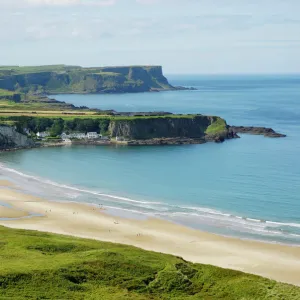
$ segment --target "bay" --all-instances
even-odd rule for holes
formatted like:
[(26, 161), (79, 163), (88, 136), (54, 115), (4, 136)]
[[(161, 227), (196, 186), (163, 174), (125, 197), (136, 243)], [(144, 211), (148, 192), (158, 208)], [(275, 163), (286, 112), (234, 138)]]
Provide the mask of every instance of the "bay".
[(228, 141), (222, 144), (215, 144), (151, 147), (104, 147), (83, 146), (27, 150), (0, 154), (1, 172), (2, 176), (8, 176), (38, 195), (66, 201), (75, 201), (102, 204), (113, 214), (138, 217), (156, 216), (196, 228), (226, 235), (280, 242), (300, 244), (300, 75), (244, 75), (236, 76), (173, 75), (168, 77), (172, 84), (197, 87), (198, 91), (178, 91), (154, 93), (101, 95), (57, 95), (53, 98), (78, 105), (121, 111), (166, 111), (176, 113), (198, 113), (222, 116), (230, 125), (247, 125), (271, 127), (280, 132), (287, 134), (287, 138), (277, 139), (265, 138), (260, 136), (242, 135), (240, 139)]

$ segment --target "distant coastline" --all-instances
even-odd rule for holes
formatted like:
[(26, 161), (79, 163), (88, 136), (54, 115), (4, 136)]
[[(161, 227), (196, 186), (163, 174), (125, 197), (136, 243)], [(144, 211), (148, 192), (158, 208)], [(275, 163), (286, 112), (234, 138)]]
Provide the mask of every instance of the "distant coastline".
[(0, 66), (0, 88), (8, 93), (15, 93), (16, 97), (22, 97), (27, 94), (43, 95), (60, 94), (94, 94), (117, 93), (129, 93), (152, 92), (190, 89), (180, 86), (176, 87), (171, 85), (163, 74), (162, 66), (129, 66), (119, 67), (115, 66), (109, 67), (95, 67), (85, 68), (78, 66), (57, 65), (47, 66), (8, 67)]

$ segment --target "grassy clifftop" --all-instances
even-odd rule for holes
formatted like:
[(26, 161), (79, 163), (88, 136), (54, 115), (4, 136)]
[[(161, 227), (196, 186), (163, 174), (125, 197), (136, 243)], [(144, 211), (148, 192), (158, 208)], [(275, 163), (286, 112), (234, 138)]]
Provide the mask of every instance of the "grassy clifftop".
[(163, 74), (161, 66), (139, 66), (117, 67), (104, 67), (84, 68), (77, 66), (54, 65), (50, 66), (36, 66), (20, 67), (16, 66), (0, 67), (0, 89), (25, 93), (43, 93), (47, 94), (62, 93), (118, 93), (141, 92), (165, 90), (174, 89), (168, 82)]
[(0, 255), (1, 259), (0, 278), (0, 299), (100, 299), (104, 300), (113, 299), (182, 299), (226, 299), (230, 300), (277, 299), (299, 299), (300, 293), (300, 288), (236, 271), (228, 270), (206, 265), (194, 264), (177, 257), (142, 250), (134, 247), (37, 232), (11, 229), (0, 227)]

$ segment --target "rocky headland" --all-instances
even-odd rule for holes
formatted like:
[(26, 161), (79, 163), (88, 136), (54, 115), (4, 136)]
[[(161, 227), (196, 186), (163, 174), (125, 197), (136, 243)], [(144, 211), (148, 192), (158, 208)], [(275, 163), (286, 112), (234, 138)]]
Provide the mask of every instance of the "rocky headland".
[(106, 133), (106, 139), (92, 140), (85, 139), (79, 140), (70, 140), (66, 142), (59, 138), (40, 140), (35, 141), (26, 135), (24, 131), (31, 131), (31, 136), (35, 135), (35, 127), (27, 127), (37, 123), (37, 128), (41, 128), (41, 119), (38, 117), (22, 117), (14, 116), (9, 118), (9, 121), (14, 123), (14, 126), (0, 125), (0, 149), (4, 150), (26, 148), (39, 147), (62, 146), (68, 144), (100, 145), (119, 144), (134, 146), (141, 145), (169, 145), (200, 144), (208, 142), (213, 142), (220, 143), (230, 139), (239, 138), (238, 133), (260, 134), (266, 137), (284, 137), (285, 135), (276, 132), (271, 128), (255, 127), (229, 126), (224, 119), (216, 116), (194, 115), (175, 115), (171, 114), (163, 115), (140, 115), (130, 116), (126, 115), (98, 116), (100, 117), (91, 119), (74, 117), (73, 121), (70, 121), (69, 117), (65, 120), (61, 118), (59, 122), (56, 118), (43, 118), (44, 126), (51, 126), (56, 129), (59, 123), (62, 128), (68, 126), (76, 127), (89, 126), (93, 126)]
[(66, 94), (77, 93), (87, 94), (94, 93), (130, 93), (187, 89), (183, 87), (175, 87), (171, 85), (163, 74), (162, 66), (143, 66), (99, 67), (85, 68), (78, 66), (55, 65), (53, 66), (19, 67), (2, 67), (0, 71), (0, 89), (27, 94), (33, 94), (46, 95), (68, 93)]

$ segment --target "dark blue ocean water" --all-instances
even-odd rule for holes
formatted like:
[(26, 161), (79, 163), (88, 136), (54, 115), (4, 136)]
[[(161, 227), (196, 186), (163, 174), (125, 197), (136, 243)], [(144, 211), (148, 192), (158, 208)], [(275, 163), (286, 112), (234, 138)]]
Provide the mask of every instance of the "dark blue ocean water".
[(59, 95), (54, 98), (78, 105), (123, 111), (168, 111), (176, 113), (200, 113), (220, 116), (225, 118), (229, 124), (263, 126), (271, 127), (280, 132), (287, 134), (288, 138), (274, 139), (257, 136), (243, 135), (241, 139), (227, 141), (222, 144), (215, 144), (154, 147), (87, 147), (83, 146), (59, 148), (38, 149), (0, 154), (1, 170), (2, 176), (8, 176), (31, 189), (31, 192), (60, 200), (80, 201), (103, 204), (114, 214), (157, 216), (193, 227), (221, 234), (279, 242), (296, 243), (300, 244), (300, 76), (295, 75), (275, 76), (173, 76), (168, 77), (174, 85), (195, 86), (198, 91), (186, 91), (115, 95)]

